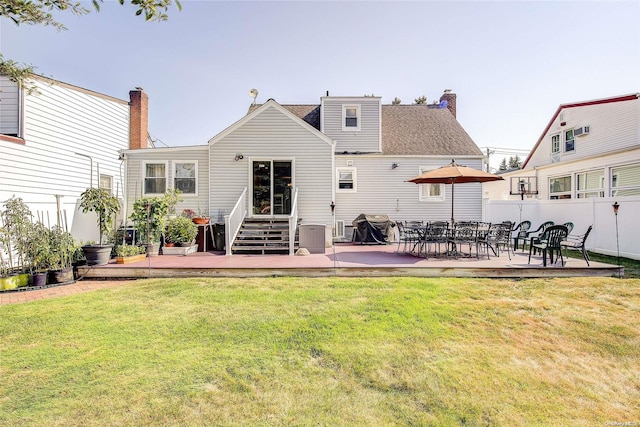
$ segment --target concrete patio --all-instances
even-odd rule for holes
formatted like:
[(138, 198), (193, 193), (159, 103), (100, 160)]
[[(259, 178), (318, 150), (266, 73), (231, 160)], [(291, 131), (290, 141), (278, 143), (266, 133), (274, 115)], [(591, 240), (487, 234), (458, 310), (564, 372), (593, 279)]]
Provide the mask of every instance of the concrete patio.
[(541, 256), (533, 256), (528, 265), (528, 252), (518, 251), (509, 258), (505, 251), (498, 256), (475, 258), (452, 258), (440, 257), (427, 259), (409, 254), (396, 253), (397, 244), (384, 245), (336, 244), (334, 248), (327, 248), (324, 254), (313, 254), (305, 256), (273, 255), (237, 255), (227, 256), (220, 252), (199, 252), (186, 256), (162, 255), (127, 264), (116, 264), (113, 260), (107, 266), (79, 267), (79, 276), (86, 279), (119, 279), (157, 277), (258, 277), (281, 276), (315, 277), (332, 276), (408, 276), (431, 277), (480, 277), (503, 278), (560, 277), (583, 276), (613, 276), (619, 273), (620, 268), (615, 265), (592, 262), (589, 267), (583, 259), (568, 258), (562, 267), (559, 262), (543, 268)]

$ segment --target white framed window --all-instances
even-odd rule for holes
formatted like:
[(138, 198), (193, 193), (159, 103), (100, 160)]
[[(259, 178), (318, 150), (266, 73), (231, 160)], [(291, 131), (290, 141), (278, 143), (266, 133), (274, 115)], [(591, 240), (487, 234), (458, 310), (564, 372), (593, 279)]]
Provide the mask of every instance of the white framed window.
[[(444, 201), (445, 199), (444, 184), (419, 184), (419, 201)], [(430, 168), (425, 167), (420, 169), (419, 174), (426, 172), (434, 168)]]
[(167, 188), (167, 174), (168, 170), (167, 166), (167, 162), (153, 162), (143, 162), (144, 195), (159, 195), (164, 194)]
[(577, 173), (576, 176), (576, 194), (577, 198), (583, 198), (604, 197), (604, 169), (599, 169), (599, 170)]
[(11, 81), (5, 76), (0, 76), (0, 134), (18, 138), (23, 138), (23, 91), (18, 85)]
[(361, 117), (360, 105), (342, 105), (342, 131), (360, 131)]
[(564, 146), (564, 151), (567, 152), (573, 152), (575, 148), (575, 143), (574, 130), (572, 129), (564, 132), (565, 139)]
[(618, 167), (611, 168), (611, 197), (622, 196), (636, 196), (640, 195), (640, 164), (635, 164)]
[(99, 188), (106, 189), (111, 196), (113, 193), (113, 177), (109, 175), (100, 174), (99, 179)]
[(551, 136), (551, 154), (555, 154), (560, 152), (560, 134), (556, 134)]
[(571, 188), (571, 176), (560, 176), (562, 177), (549, 178), (549, 199), (553, 200), (560, 199), (569, 199), (572, 197)]
[(179, 162), (174, 162), (174, 167), (173, 186), (175, 190), (180, 190), (185, 195), (197, 195), (197, 188), (198, 165), (197, 161), (181, 161)]
[(341, 167), (336, 169), (336, 179), (337, 185), (336, 192), (357, 192), (357, 168), (353, 167)]

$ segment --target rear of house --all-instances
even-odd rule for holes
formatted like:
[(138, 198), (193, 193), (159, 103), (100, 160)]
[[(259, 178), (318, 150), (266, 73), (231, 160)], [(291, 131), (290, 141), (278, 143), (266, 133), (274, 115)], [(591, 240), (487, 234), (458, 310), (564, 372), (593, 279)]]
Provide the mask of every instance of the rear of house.
[[(145, 182), (161, 178), (166, 188), (177, 188), (175, 159), (193, 159), (198, 178), (194, 183), (197, 196), (185, 197), (184, 205), (205, 202), (213, 222), (225, 219), (229, 246), (244, 223), (250, 220), (270, 222), (264, 227), (274, 227), (274, 221), (282, 221), (292, 234), (298, 225), (313, 224), (324, 228), (324, 246), (330, 246), (335, 227), (339, 235), (350, 238), (349, 225), (360, 213), (385, 214), (396, 220), (431, 220), (448, 218), (450, 213), (450, 189), (443, 185), (416, 185), (405, 181), (426, 170), (449, 164), (454, 157), (457, 163), (481, 169), (484, 156), (455, 118), (456, 94), (446, 92), (438, 105), (382, 105), (380, 97), (322, 97), (319, 105), (282, 105), (272, 99), (261, 105), (252, 105), (247, 115), (211, 139), (206, 146), (144, 150), (128, 150), (123, 153), (127, 159), (127, 195), (130, 206), (136, 197), (147, 195)], [(482, 215), (482, 197), (480, 184), (469, 184), (456, 189), (456, 212), (460, 219), (479, 220)]]

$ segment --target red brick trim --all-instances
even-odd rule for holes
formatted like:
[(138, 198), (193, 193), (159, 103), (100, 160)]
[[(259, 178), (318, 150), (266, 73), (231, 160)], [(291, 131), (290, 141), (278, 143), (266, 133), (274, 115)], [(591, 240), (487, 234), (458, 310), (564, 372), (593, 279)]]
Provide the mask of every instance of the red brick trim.
[(0, 140), (3, 141), (11, 142), (20, 144), (24, 145), (25, 144), (25, 140), (22, 138), (5, 135), (1, 135), (0, 133)]

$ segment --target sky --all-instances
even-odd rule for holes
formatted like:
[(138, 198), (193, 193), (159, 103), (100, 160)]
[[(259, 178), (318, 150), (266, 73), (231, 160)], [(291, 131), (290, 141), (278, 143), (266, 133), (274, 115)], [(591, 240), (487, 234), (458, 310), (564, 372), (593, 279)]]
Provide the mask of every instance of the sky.
[(377, 95), (388, 105), (397, 96), (405, 105), (424, 95), (429, 103), (437, 101), (446, 88), (457, 94), (457, 119), (479, 147), (496, 149), (491, 161), (493, 167), (504, 157), (517, 154), (524, 159), (560, 104), (640, 92), (640, 1), (521, 1), (307, 2), (231, 2), (182, 0), (182, 11), (172, 8), (167, 22), (147, 22), (136, 16), (134, 6), (106, 0), (100, 11), (79, 17), (63, 12), (55, 15), (68, 29), (60, 32), (51, 27), (19, 25), (0, 17), (0, 50), (6, 58), (36, 66), (38, 74), (128, 101), (128, 90), (141, 86), (149, 96), (149, 131), (157, 146), (201, 145), (244, 116), (251, 104), (250, 89), (258, 89), (258, 104), (272, 98), (282, 104), (318, 104), (327, 91), (334, 96)]

